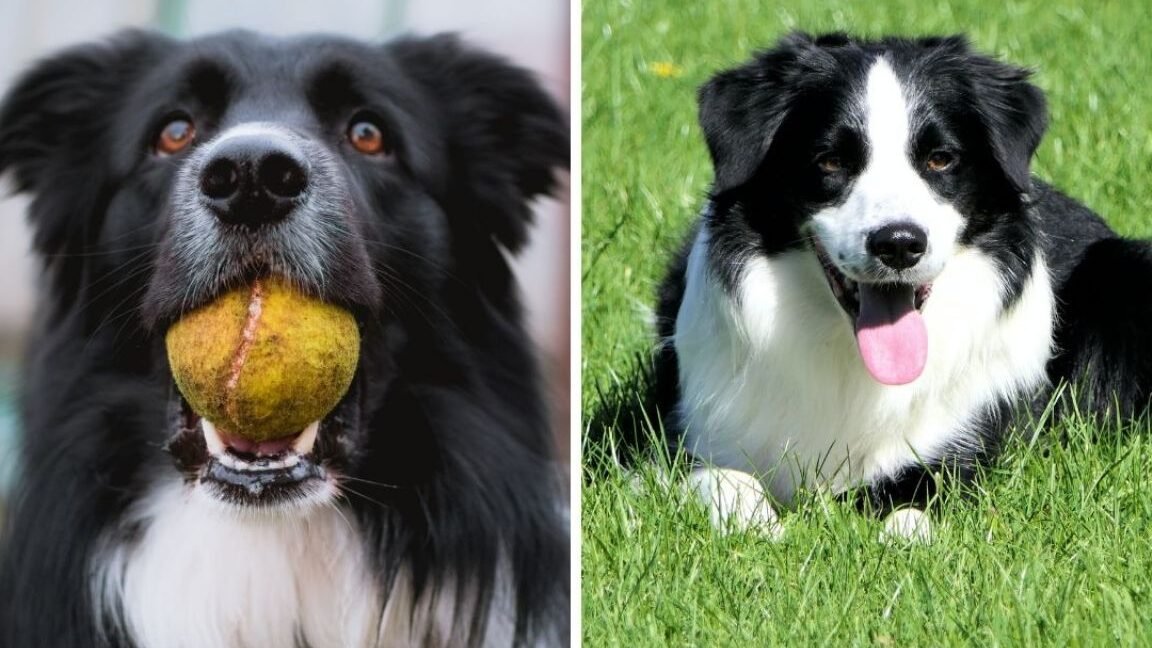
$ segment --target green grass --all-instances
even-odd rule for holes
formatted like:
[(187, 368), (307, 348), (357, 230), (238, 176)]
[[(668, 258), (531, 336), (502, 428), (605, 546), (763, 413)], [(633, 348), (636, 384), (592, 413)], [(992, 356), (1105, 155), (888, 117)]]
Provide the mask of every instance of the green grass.
[(1118, 426), (1064, 422), (1010, 448), (991, 469), (973, 498), (949, 500), (937, 514), (939, 532), (931, 546), (895, 547), (876, 542), (880, 524), (840, 504), (812, 496), (784, 516), (786, 538), (776, 544), (746, 533), (726, 536), (713, 532), (699, 507), (665, 485), (645, 463), (636, 477), (614, 466), (612, 438), (631, 434), (646, 390), (645, 370), (654, 335), (648, 322), (658, 282), (701, 202), (712, 173), (695, 119), (695, 90), (712, 72), (737, 63), (791, 29), (914, 34), (967, 32), (979, 49), (1036, 69), (1035, 81), (1048, 95), (1051, 125), (1033, 169), (1102, 214), (1125, 235), (1152, 236), (1152, 86), (1146, 79), (1152, 68), (1152, 16), (1140, 2), (983, 1), (967, 3), (885, 2), (693, 2), (586, 1), (583, 18), (583, 415), (587, 423), (583, 499), (583, 636), (586, 646), (743, 645), (1146, 645), (1152, 638), (1152, 437), (1146, 424), (1128, 434)]

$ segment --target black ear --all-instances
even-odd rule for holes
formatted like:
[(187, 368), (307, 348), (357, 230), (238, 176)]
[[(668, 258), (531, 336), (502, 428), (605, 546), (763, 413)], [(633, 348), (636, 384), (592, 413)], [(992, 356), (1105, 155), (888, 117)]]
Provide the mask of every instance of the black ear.
[(78, 220), (97, 206), (101, 198), (100, 183), (93, 178), (105, 159), (113, 118), (131, 83), (144, 67), (155, 63), (155, 52), (167, 38), (141, 31), (126, 31), (105, 42), (74, 47), (40, 61), (14, 83), (0, 105), (0, 174), (10, 170), (17, 190), (35, 194), (30, 216), (35, 230), (34, 247), (45, 254), (58, 251)]
[(1030, 162), (1046, 129), (1047, 123), (1046, 101), (1042, 91), (1029, 82), (1030, 71), (981, 56), (971, 56), (973, 75), (974, 95), (980, 117), (988, 132), (994, 157), (1017, 193), (1024, 194), (1031, 190)]
[(446, 34), (428, 38), (407, 38), (388, 45), (405, 71), (426, 88), (447, 121), (449, 174), (446, 204), (450, 217), (475, 222), (514, 253), (525, 243), (532, 214), (530, 198), (552, 192), (556, 185), (555, 171), (569, 166), (569, 126), (559, 107), (529, 72), (491, 54), (467, 46), (455, 36)]
[(763, 160), (779, 127), (787, 115), (796, 94), (795, 84), (803, 58), (815, 52), (818, 46), (808, 34), (796, 33), (783, 38), (774, 49), (761, 52), (751, 61), (740, 67), (719, 73), (702, 86), (699, 92), (699, 119), (713, 163), (715, 176), (713, 192), (720, 193), (745, 183), (753, 176)]

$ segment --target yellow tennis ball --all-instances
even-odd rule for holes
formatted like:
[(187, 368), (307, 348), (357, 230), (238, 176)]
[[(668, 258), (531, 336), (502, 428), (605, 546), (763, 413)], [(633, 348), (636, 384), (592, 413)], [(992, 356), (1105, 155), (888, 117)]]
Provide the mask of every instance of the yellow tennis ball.
[(349, 311), (302, 294), (279, 279), (264, 279), (229, 293), (189, 313), (170, 327), (166, 336), (167, 354), (176, 385), (194, 411), (228, 433), (258, 442), (299, 434), (309, 423), (321, 419), (337, 405), (352, 381), (358, 359), (360, 339), (357, 324)]

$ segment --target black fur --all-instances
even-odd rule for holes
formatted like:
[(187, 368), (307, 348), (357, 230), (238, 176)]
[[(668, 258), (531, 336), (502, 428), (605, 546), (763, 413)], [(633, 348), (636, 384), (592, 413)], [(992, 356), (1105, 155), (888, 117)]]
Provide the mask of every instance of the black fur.
[[(1055, 352), (1047, 368), (1051, 384), (1073, 383), (1084, 413), (1138, 416), (1146, 412), (1152, 392), (1152, 344), (1145, 332), (1152, 328), (1152, 250), (1147, 243), (1120, 239), (1091, 211), (1031, 176), (1029, 166), (1048, 122), (1043, 92), (1028, 82), (1029, 72), (973, 52), (963, 37), (861, 40), (840, 33), (816, 37), (796, 32), (739, 67), (716, 74), (699, 92), (700, 121), (716, 174), (700, 224), (709, 232), (708, 263), (731, 293), (746, 261), (754, 255), (770, 256), (809, 245), (801, 227), (814, 212), (844, 200), (868, 154), (867, 144), (854, 130), (849, 98), (860, 90), (870, 63), (882, 52), (898, 75), (918, 88), (913, 158), (945, 143), (962, 151), (964, 163), (959, 173), (924, 177), (937, 195), (956, 206), (966, 221), (959, 242), (979, 249), (997, 262), (1004, 282), (1003, 309), (1010, 310), (1023, 291), (1036, 252), (1042, 250), (1052, 275), (1057, 304)], [(1035, 394), (1035, 402), (989, 404), (988, 412), (969, 434), (971, 442), (870, 485), (860, 496), (880, 513), (904, 503), (924, 504), (935, 492), (934, 471), (971, 478), (976, 466), (994, 456), (1014, 412), (1042, 410), (1054, 391)], [(671, 340), (685, 288), (686, 246), (675, 259), (659, 294), (657, 329), (663, 343), (656, 359), (656, 390), (667, 426), (675, 426), (674, 408), (679, 400), (679, 367)], [(812, 161), (828, 150), (835, 151), (844, 167), (841, 173), (818, 173)]]
[[(94, 646), (96, 635), (88, 579), (94, 544), (151, 485), (154, 472), (176, 470), (164, 450), (170, 378), (162, 339), (164, 324), (195, 304), (179, 302), (171, 260), (163, 256), (173, 210), (170, 199), (182, 157), (156, 158), (149, 149), (161, 124), (176, 109), (194, 116), (200, 141), (235, 123), (254, 120), (284, 123), (334, 147), (351, 185), (350, 235), (328, 262), (345, 280), (303, 287), (356, 311), (364, 344), (358, 375), (361, 424), (343, 470), (361, 480), (346, 498), (367, 534), (382, 592), (401, 567), (410, 570), (418, 592), (440, 593), (447, 578), (480, 594), (476, 613), (458, 618), (455, 638), (462, 643), (480, 639), (500, 555), (512, 569), (518, 642), (567, 634), (569, 535), (558, 513), (562, 495), (534, 359), (509, 268), (498, 244), (514, 252), (526, 241), (532, 198), (555, 190), (554, 171), (568, 166), (568, 120), (526, 72), (450, 37), (404, 38), (379, 47), (325, 36), (278, 40), (238, 31), (182, 43), (146, 32), (125, 32), (106, 42), (70, 49), (44, 60), (14, 84), (0, 108), (0, 167), (32, 198), (29, 216), (48, 280), (28, 350), (22, 388), (23, 470), (0, 548), (0, 646)], [(341, 144), (350, 118), (369, 109), (382, 118), (395, 153), (386, 160), (367, 159)], [(250, 268), (227, 268), (217, 289), (243, 278)], [(129, 638), (116, 635), (108, 645), (129, 646)]]
[[(965, 142), (965, 174), (932, 178), (939, 195), (955, 203), (969, 221), (961, 240), (990, 253), (1009, 275), (1026, 278), (1038, 237), (1023, 205), (1032, 189), (1027, 167), (1046, 125), (1045, 101), (1039, 90), (1027, 83), (1028, 72), (971, 52), (962, 37), (857, 41), (839, 33), (818, 37), (797, 33), (782, 39), (776, 48), (760, 53), (746, 65), (718, 74), (700, 91), (700, 121), (716, 170), (709, 221), (716, 245), (725, 251), (713, 260), (719, 275), (728, 279), (753, 249), (770, 255), (806, 245), (799, 227), (819, 207), (838, 203), (846, 197), (854, 179), (851, 172), (867, 159), (867, 144), (849, 129), (829, 129), (828, 124), (846, 120), (847, 99), (860, 87), (869, 62), (883, 51), (895, 68), (925, 89), (931, 122), (920, 126), (919, 155), (950, 139)], [(847, 168), (843, 176), (829, 177), (813, 173), (811, 164), (799, 164), (833, 148), (844, 158)], [(1006, 305), (1018, 297), (1023, 281), (1007, 282)]]

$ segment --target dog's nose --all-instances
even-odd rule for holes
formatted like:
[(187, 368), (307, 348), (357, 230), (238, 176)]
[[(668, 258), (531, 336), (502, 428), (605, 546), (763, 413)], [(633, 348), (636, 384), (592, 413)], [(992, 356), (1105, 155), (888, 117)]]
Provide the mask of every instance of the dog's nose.
[(927, 246), (927, 234), (922, 228), (914, 224), (905, 222), (886, 225), (870, 233), (867, 238), (866, 245), (868, 253), (877, 258), (885, 265), (896, 270), (902, 270), (915, 266), (925, 253)]
[(222, 222), (256, 227), (275, 223), (284, 219), (295, 207), (308, 186), (308, 173), (305, 164), (289, 151), (262, 137), (241, 137), (230, 138), (216, 148), (201, 173), (200, 190), (209, 207)]

